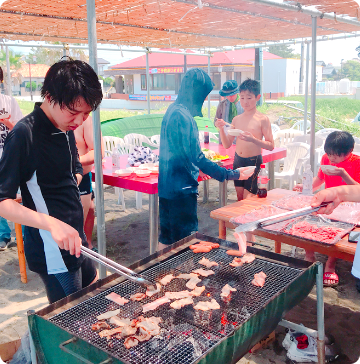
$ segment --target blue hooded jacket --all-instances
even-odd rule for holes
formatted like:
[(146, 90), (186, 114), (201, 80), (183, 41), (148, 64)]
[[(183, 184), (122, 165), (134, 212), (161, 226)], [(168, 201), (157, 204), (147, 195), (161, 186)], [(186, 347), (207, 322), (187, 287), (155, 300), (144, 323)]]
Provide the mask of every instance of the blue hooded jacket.
[(169, 107), (163, 119), (161, 127), (159, 162), (159, 176), (158, 189), (159, 197), (170, 199), (180, 198), (185, 195), (193, 193), (197, 193), (199, 170), (219, 181), (238, 179), (240, 175), (239, 171), (228, 170), (219, 166), (206, 158), (201, 150), (199, 139), (197, 125), (193, 116), (202, 116), (201, 110), (204, 100), (214, 87), (210, 78), (202, 69), (195, 68), (188, 71), (185, 75), (182, 81), (177, 100)]

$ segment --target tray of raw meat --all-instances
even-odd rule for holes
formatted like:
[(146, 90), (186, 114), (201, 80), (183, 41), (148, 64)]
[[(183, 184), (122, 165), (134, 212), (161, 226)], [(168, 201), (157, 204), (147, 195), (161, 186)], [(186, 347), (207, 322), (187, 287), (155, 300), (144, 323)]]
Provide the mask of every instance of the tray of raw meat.
[(313, 197), (314, 196), (310, 195), (296, 194), (297, 195), (292, 195), (284, 197), (276, 201), (273, 201), (272, 204), (275, 207), (286, 210), (293, 210), (300, 209), (304, 207), (309, 206)]
[(352, 224), (341, 222), (333, 221), (326, 219), (319, 215), (311, 215), (302, 217), (301, 217), (290, 223), (283, 229), (283, 233), (294, 236), (324, 244), (331, 245), (336, 244), (337, 242), (354, 228), (354, 224)]

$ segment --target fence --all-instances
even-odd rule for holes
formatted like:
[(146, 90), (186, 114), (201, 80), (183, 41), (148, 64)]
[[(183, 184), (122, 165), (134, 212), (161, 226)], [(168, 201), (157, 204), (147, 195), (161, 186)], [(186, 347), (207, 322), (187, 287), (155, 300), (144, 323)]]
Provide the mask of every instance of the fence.
[[(316, 83), (316, 93), (319, 94), (329, 95), (338, 94), (355, 94), (357, 88), (360, 88), (360, 81), (351, 81), (345, 79), (338, 81), (324, 81)], [(305, 94), (305, 84), (301, 82), (299, 86), (300, 94)], [(310, 95), (311, 91), (311, 85), (309, 82), (309, 87), (308, 92)]]

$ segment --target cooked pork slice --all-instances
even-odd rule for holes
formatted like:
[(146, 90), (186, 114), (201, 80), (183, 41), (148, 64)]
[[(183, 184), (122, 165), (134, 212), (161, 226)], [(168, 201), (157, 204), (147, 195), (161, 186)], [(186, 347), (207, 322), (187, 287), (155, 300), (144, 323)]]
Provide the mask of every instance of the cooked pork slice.
[(164, 286), (171, 282), (172, 278), (173, 279), (177, 277), (173, 276), (173, 274), (169, 274), (165, 276), (159, 281), (162, 284), (160, 285), (164, 285)]
[(191, 295), (194, 296), (200, 296), (205, 289), (205, 286), (196, 286), (195, 289), (190, 292)]
[(138, 292), (140, 293), (137, 293), (133, 295), (130, 296), (130, 300), (135, 301), (140, 301), (146, 297), (146, 294), (144, 293)]
[(135, 335), (137, 331), (137, 327), (127, 326), (126, 325), (118, 336), (120, 336), (120, 338), (122, 338)]
[(230, 296), (231, 292), (233, 292), (237, 291), (236, 289), (232, 287), (228, 284), (226, 284), (222, 289), (222, 291), (220, 295), (221, 297), (226, 298)]
[(201, 268), (195, 270), (191, 273), (195, 273), (205, 277), (207, 277), (207, 276), (215, 274), (215, 272), (211, 270), (205, 270)]
[(175, 278), (185, 279), (189, 279), (193, 278), (198, 277), (198, 275), (194, 273), (188, 273), (190, 274), (184, 273), (183, 273), (179, 275)]
[(117, 316), (112, 316), (109, 321), (110, 323), (116, 325), (114, 326), (122, 327), (126, 326), (131, 325), (133, 320), (132, 320), (128, 318), (121, 318)]
[(250, 253), (246, 253), (241, 259), (242, 259), (243, 263), (249, 263), (253, 262), (256, 258), (254, 254)]
[(95, 323), (91, 326), (92, 331), (97, 331), (101, 329), (109, 329), (111, 328), (109, 324), (108, 324), (104, 321), (99, 321)]
[(192, 278), (186, 283), (186, 287), (192, 290), (196, 288), (197, 287), (197, 283), (201, 282), (201, 279), (197, 278), (199, 277), (197, 276)]
[(189, 298), (185, 298), (178, 300), (177, 300), (171, 303), (170, 306), (175, 309), (180, 309), (186, 305), (192, 304), (194, 303), (192, 298), (188, 297)]
[(147, 288), (149, 289), (146, 291), (146, 295), (149, 297), (151, 297), (157, 293), (160, 292), (161, 288), (161, 287), (160, 283), (156, 283), (156, 289), (151, 289)]
[(147, 304), (143, 305), (143, 311), (144, 313), (149, 311), (157, 309), (159, 306), (164, 304), (170, 302), (169, 298), (168, 298), (165, 296), (162, 297), (154, 301)]
[(220, 309), (220, 306), (215, 299), (213, 299), (209, 302), (210, 301), (199, 301), (194, 307), (194, 309), (198, 310), (207, 311), (211, 309)]
[(116, 309), (118, 310), (108, 311), (98, 316), (97, 315), (97, 319), (100, 321), (101, 320), (105, 320), (117, 315), (118, 314), (120, 313), (120, 309)]
[(127, 303), (130, 301), (122, 297), (114, 292), (113, 292), (108, 295), (104, 297), (111, 301), (112, 301), (122, 306), (126, 303)]
[(193, 296), (191, 295), (193, 294), (189, 291), (185, 290), (186, 291), (172, 292), (165, 292), (165, 296), (170, 299), (180, 299)]
[(241, 258), (239, 258), (235, 257), (231, 263), (228, 264), (233, 267), (238, 267), (243, 265), (244, 264)]
[(104, 330), (100, 332), (99, 331), (99, 336), (102, 337), (106, 337), (108, 339), (113, 335), (121, 333), (123, 329), (123, 327), (119, 327), (112, 329), (108, 330)]
[(138, 334), (134, 336), (138, 341), (142, 342), (150, 340), (152, 336), (149, 332), (142, 327), (139, 328), (139, 332)]
[(210, 260), (204, 257), (198, 262), (198, 263), (205, 266), (205, 267), (210, 268), (213, 266), (218, 266), (219, 264), (214, 261), (210, 261)]
[(251, 283), (256, 286), (261, 287), (263, 287), (265, 283), (265, 278), (268, 276), (263, 272), (262, 271), (254, 275), (254, 278)]
[(130, 349), (132, 347), (137, 346), (139, 341), (135, 338), (133, 337), (129, 337), (127, 338), (126, 338), (124, 342), (124, 346), (128, 349)]
[(137, 327), (140, 328), (142, 328), (152, 335), (154, 336), (159, 334), (160, 333), (160, 329), (159, 324), (161, 322), (161, 318), (159, 317), (149, 317), (140, 322), (137, 323)]

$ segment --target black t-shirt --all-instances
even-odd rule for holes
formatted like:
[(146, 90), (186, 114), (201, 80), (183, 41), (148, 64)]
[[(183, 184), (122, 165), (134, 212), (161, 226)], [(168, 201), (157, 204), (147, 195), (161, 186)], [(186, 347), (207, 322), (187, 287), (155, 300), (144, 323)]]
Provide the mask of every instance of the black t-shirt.
[[(52, 216), (68, 224), (77, 230), (85, 246), (87, 246), (86, 239), (83, 228), (83, 210), (75, 174), (78, 173), (82, 174), (82, 168), (79, 160), (73, 131), (63, 132), (54, 126), (40, 107), (35, 107), (34, 111), (18, 122), (8, 136), (5, 142), (3, 154), (0, 163), (0, 201), (16, 198), (16, 194), (20, 186), (24, 206), (36, 211)], [(25, 227), (25, 237), (24, 242), (26, 258), (30, 269), (35, 272), (53, 274), (76, 270), (80, 267), (83, 257), (77, 258), (68, 252), (59, 248), (48, 231)]]

